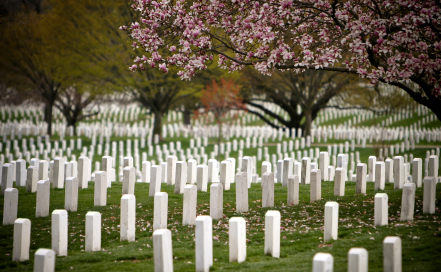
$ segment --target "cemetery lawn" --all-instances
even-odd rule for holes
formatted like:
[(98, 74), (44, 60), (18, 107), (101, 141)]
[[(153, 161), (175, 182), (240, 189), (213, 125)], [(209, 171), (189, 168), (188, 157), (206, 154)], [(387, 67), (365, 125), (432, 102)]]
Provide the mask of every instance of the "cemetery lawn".
[[(286, 206), (287, 196), (286, 189), (279, 184), (275, 184), (275, 208), (261, 208), (261, 184), (253, 184), (249, 192), (250, 212), (241, 214), (235, 213), (235, 185), (228, 191), (224, 191), (224, 219), (213, 221), (213, 249), (214, 263), (211, 271), (225, 270), (236, 271), (311, 271), (313, 255), (318, 252), (330, 252), (334, 257), (334, 271), (347, 271), (347, 253), (351, 247), (365, 247), (369, 252), (369, 271), (383, 271), (383, 239), (387, 236), (400, 236), (402, 240), (402, 249), (403, 271), (438, 271), (441, 266), (441, 213), (439, 208), (441, 203), (441, 183), (437, 187), (436, 213), (432, 215), (422, 214), (422, 200), (423, 188), (418, 188), (416, 193), (414, 221), (400, 222), (399, 218), (402, 190), (393, 190), (393, 184), (386, 184), (385, 192), (389, 198), (389, 226), (374, 227), (374, 195), (380, 191), (374, 191), (374, 182), (367, 182), (367, 195), (355, 195), (355, 182), (346, 182), (345, 197), (334, 197), (333, 192), (333, 182), (322, 182), (322, 200), (314, 203), (309, 203), (309, 185), (300, 185), (300, 203), (296, 206)], [(152, 239), (153, 198), (148, 196), (149, 184), (136, 183), (136, 242), (120, 242), (119, 224), (122, 183), (116, 181), (108, 191), (107, 207), (93, 207), (93, 182), (89, 182), (89, 189), (79, 189), (78, 212), (69, 212), (68, 257), (56, 257), (56, 271), (154, 271)], [(31, 219), (31, 239), (30, 260), (22, 263), (12, 262), (13, 236), (13, 225), (0, 226), (0, 270), (13, 271), (32, 271), (35, 251), (39, 248), (51, 248), (51, 217), (35, 218), (35, 208), (36, 194), (25, 192), (25, 187), (19, 187), (19, 196), (18, 217)], [(173, 194), (174, 186), (162, 185), (162, 191), (168, 192), (168, 229), (172, 230), (174, 265), (175, 271), (195, 271), (195, 257), (194, 226), (182, 226), (182, 211), (183, 195)], [(235, 216), (243, 216), (247, 222), (247, 257), (244, 263), (229, 263), (228, 230), (228, 219)], [(279, 210), (281, 214), (281, 259), (276, 259), (264, 255), (264, 213), (269, 210)], [(102, 212), (102, 251), (92, 253), (84, 251), (85, 243), (85, 214), (90, 211)], [(335, 201), (339, 203), (339, 221), (338, 240), (323, 244), (324, 205), (328, 201)], [(64, 209), (64, 189), (51, 189), (50, 202), (50, 211), (57, 209)], [(209, 192), (198, 192), (197, 215), (209, 215)], [(0, 199), (0, 212), (3, 216), (3, 195)]]

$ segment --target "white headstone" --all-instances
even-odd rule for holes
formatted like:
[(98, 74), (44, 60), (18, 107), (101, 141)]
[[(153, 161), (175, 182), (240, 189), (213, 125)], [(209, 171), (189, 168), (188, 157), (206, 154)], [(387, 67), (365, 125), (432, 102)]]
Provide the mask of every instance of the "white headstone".
[(19, 218), (14, 221), (13, 245), (13, 249), (12, 260), (20, 262), (24, 261), (29, 260), (30, 239), (31, 237), (31, 222), (29, 219)]
[(310, 171), (310, 181), (311, 179), (310, 186), (310, 202), (312, 202), (317, 201), (321, 199), (321, 172), (319, 169), (315, 169)]
[(123, 196), (125, 194), (134, 195), (135, 193), (136, 173), (136, 171), (134, 167), (132, 167), (128, 166), (130, 167), (125, 167), (123, 170), (123, 181), (122, 192)]
[(176, 164), (176, 171), (175, 176), (176, 174), (176, 179), (174, 193), (176, 194), (180, 194), (184, 193), (184, 188), (187, 181), (187, 163), (184, 161), (178, 161)]
[(18, 189), (14, 188), (7, 188), (4, 193), (4, 197), (3, 216), (3, 225), (10, 225), (15, 223), (13, 222), (17, 219), (18, 205), (18, 199), (19, 193)]
[(120, 226), (120, 241), (135, 241), (136, 221), (136, 197), (132, 194), (124, 194), (121, 198), (121, 203)]
[(315, 272), (332, 272), (333, 270), (333, 266), (334, 260), (333, 256), (329, 253), (317, 253), (314, 255), (313, 262), (312, 271)]
[(85, 251), (90, 252), (96, 251), (100, 251), (101, 249), (101, 214), (102, 213), (90, 211), (92, 212), (87, 212), (85, 226), (86, 224), (85, 230), (86, 234), (85, 241)]
[[(241, 217), (232, 217), (229, 221), (229, 262), (236, 262), (241, 263), (245, 261), (246, 257), (246, 221)], [(240, 177), (247, 178), (246, 177), (246, 174)], [(244, 183), (246, 184), (246, 179)]]
[(217, 220), (223, 218), (223, 185), (220, 183), (215, 183), (210, 186), (210, 217), (213, 219)]
[(385, 186), (385, 163), (383, 162), (376, 162), (375, 165), (375, 190), (384, 190)]
[(168, 156), (167, 159), (167, 177), (166, 181), (168, 185), (173, 185), (175, 184), (176, 174), (176, 169), (177, 157), (175, 156)]
[(197, 168), (197, 185), (198, 191), (207, 192), (208, 171), (208, 166), (206, 165), (198, 165)]
[(183, 208), (182, 221), (182, 225), (194, 225), (195, 223), (196, 216), (197, 200), (197, 186), (195, 185), (185, 185), (183, 189)]
[(265, 237), (264, 254), (269, 255), (275, 258), (280, 258), (280, 226), (281, 216), (279, 211), (270, 211), (272, 210), (266, 212), (265, 217)]
[(348, 272), (368, 272), (368, 253), (366, 249), (362, 248), (351, 248), (348, 253)]
[(158, 229), (166, 229), (167, 227), (167, 222), (168, 200), (168, 194), (164, 192), (156, 192), (154, 196), (154, 210), (153, 225), (153, 229), (154, 231)]
[(356, 194), (366, 194), (366, 183), (367, 169), (366, 164), (362, 163), (358, 163), (360, 164), (357, 164), (356, 181)]
[(413, 220), (415, 201), (415, 193), (416, 187), (414, 183), (406, 182), (403, 187), (402, 196), (401, 210), (400, 221), (402, 221)]
[(436, 177), (429, 177), (431, 176), (424, 178), (423, 204), (423, 213), (426, 214), (431, 214), (435, 213), (436, 192), (436, 186), (437, 182), (435, 178)]
[[(195, 221), (195, 239), (196, 271), (201, 271), (208, 272), (213, 264), (213, 249), (212, 226), (212, 218), (209, 216), (198, 216)], [(214, 186), (219, 184), (213, 184)]]
[(65, 194), (65, 210), (68, 211), (73, 212), (77, 211), (78, 205), (78, 179), (75, 177), (69, 177), (66, 179)]
[(401, 239), (400, 237), (392, 236), (387, 236), (383, 241), (383, 267), (384, 271), (393, 272), (401, 272), (402, 270), (402, 260), (401, 243)]
[(29, 166), (27, 170), (27, 171), (26, 192), (32, 192), (32, 193), (36, 192), (37, 188), (38, 176), (38, 172), (39, 168), (35, 166)]
[(107, 177), (107, 172), (103, 171), (99, 171), (95, 173), (94, 192), (94, 206), (106, 206), (107, 204)]
[(155, 165), (151, 167), (150, 185), (149, 188), (149, 195), (150, 197), (154, 197), (156, 193), (160, 192), (161, 190), (161, 180), (162, 170), (160, 165)]
[(274, 182), (275, 184), (274, 177), (274, 173), (268, 172), (267, 172), (263, 174), (262, 179), (262, 207), (274, 207)]
[(66, 210), (57, 209), (52, 212), (52, 250), (54, 250), (55, 254), (59, 256), (67, 256), (68, 252), (68, 214)]
[(236, 174), (236, 212), (240, 213), (244, 212), (248, 212), (249, 207), (248, 206), (248, 190), (247, 177), (247, 173), (245, 172), (240, 172)]
[(331, 240), (337, 240), (338, 238), (338, 232), (339, 210), (339, 206), (337, 202), (327, 202), (325, 205), (324, 229), (324, 242), (327, 242)]
[(45, 217), (49, 216), (50, 196), (50, 181), (48, 180), (41, 180), (37, 182), (36, 207), (36, 217)]
[(388, 224), (388, 195), (384, 193), (378, 193), (375, 195), (374, 202), (374, 220), (375, 226), (383, 226)]
[(167, 229), (159, 229), (154, 231), (153, 236), (154, 263), (155, 272), (162, 272), (160, 271), (166, 272), (173, 271), (173, 261), (172, 246), (171, 231)]
[(55, 271), (55, 261), (56, 259), (54, 250), (41, 248), (36, 251), (34, 259), (34, 272), (51, 272)]
[(288, 186), (287, 201), (287, 205), (298, 205), (299, 203), (299, 183), (300, 179), (298, 175), (293, 175), (288, 178)]

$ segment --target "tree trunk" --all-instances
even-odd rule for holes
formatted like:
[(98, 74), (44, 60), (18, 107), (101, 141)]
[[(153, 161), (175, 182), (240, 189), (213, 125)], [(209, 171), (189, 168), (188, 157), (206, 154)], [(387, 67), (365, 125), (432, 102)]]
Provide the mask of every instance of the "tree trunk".
[(153, 133), (154, 135), (157, 134), (159, 135), (159, 139), (163, 140), (162, 139), (162, 112), (154, 112), (155, 115), (154, 120), (153, 129)]
[(311, 135), (311, 129), (312, 117), (311, 110), (309, 109), (305, 109), (304, 112), (305, 116), (304, 131), (304, 135), (305, 137), (309, 135)]
[(52, 121), (53, 105), (54, 104), (49, 101), (48, 101), (45, 106), (45, 121), (46, 121), (48, 126), (47, 127), (47, 134), (50, 136), (52, 136)]
[(184, 116), (183, 117), (184, 125), (191, 125), (191, 111), (184, 110), (186, 111), (183, 112)]

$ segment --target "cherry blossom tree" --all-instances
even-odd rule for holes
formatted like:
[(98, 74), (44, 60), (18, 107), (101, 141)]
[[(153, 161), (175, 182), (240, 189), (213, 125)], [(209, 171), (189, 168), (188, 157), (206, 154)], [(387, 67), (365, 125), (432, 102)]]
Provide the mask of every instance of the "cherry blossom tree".
[(369, 79), (374, 83), (380, 81), (402, 88), (417, 102), (428, 107), (441, 119), (440, 83), (441, 59), (441, 3), (436, 0), (301, 0), (199, 0), (191, 1), (179, 0), (173, 1), (131, 0), (132, 8), (139, 13), (138, 21), (120, 28), (128, 31), (134, 49), (141, 48), (146, 53), (135, 58), (131, 70), (144, 69), (152, 67), (168, 72), (171, 67), (176, 67), (182, 79), (191, 79), (198, 70), (206, 69), (213, 60), (214, 54), (219, 56), (218, 66), (234, 71), (239, 70), (248, 65), (253, 66), (263, 74), (270, 75), (277, 69), (301, 72), (307, 69), (317, 69), (353, 73)]

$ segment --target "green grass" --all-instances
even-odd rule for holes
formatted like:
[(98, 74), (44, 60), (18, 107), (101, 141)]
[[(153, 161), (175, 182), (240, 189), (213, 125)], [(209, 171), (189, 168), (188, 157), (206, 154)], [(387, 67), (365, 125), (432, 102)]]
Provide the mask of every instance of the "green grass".
[[(346, 182), (346, 197), (333, 197), (333, 182), (322, 182), (322, 200), (309, 204), (309, 185), (300, 185), (300, 204), (296, 206), (286, 206), (287, 190), (278, 183), (275, 187), (275, 208), (261, 208), (261, 191), (260, 184), (253, 184), (249, 192), (250, 212), (241, 214), (235, 213), (235, 186), (224, 192), (224, 219), (213, 221), (214, 251), (214, 264), (211, 270), (250, 271), (284, 271), (288, 270), (301, 271), (311, 271), (313, 255), (318, 252), (330, 252), (334, 257), (334, 271), (347, 271), (347, 253), (351, 247), (365, 247), (369, 253), (369, 271), (382, 271), (382, 242), (385, 236), (400, 236), (402, 240), (403, 271), (437, 271), (441, 265), (441, 260), (437, 258), (441, 249), (441, 225), (440, 214), (441, 184), (437, 189), (437, 209), (434, 215), (422, 215), (422, 188), (418, 188), (416, 194), (415, 221), (400, 222), (401, 190), (393, 190), (393, 184), (386, 184), (385, 192), (389, 195), (389, 226), (373, 227), (374, 195), (379, 191), (374, 191), (373, 183), (367, 183), (367, 195), (355, 195), (355, 182)], [(80, 189), (78, 211), (69, 213), (69, 243), (67, 257), (56, 257), (56, 271), (124, 271), (153, 270), (152, 226), (153, 222), (153, 198), (148, 196), (148, 184), (136, 183), (135, 194), (137, 199), (136, 218), (136, 242), (119, 242), (119, 217), (120, 213), (121, 183), (113, 183), (112, 188), (108, 189), (108, 201), (106, 207), (93, 207), (93, 183), (91, 182), (88, 189)], [(32, 223), (30, 260), (22, 263), (11, 262), (13, 226), (0, 226), (0, 269), (10, 271), (32, 271), (34, 255), (38, 248), (51, 248), (51, 218), (35, 218), (35, 194), (25, 192), (25, 187), (20, 187), (18, 217), (30, 219)], [(183, 195), (173, 194), (174, 187), (162, 184), (162, 191), (169, 193), (168, 228), (172, 231), (174, 264), (175, 271), (195, 271), (195, 262), (194, 227), (181, 225)], [(243, 216), (247, 222), (247, 259), (243, 264), (229, 263), (228, 250), (228, 219), (234, 216)], [(281, 214), (281, 259), (275, 259), (264, 255), (264, 215), (267, 210), (279, 210)], [(88, 211), (98, 211), (102, 213), (102, 251), (92, 253), (84, 251), (85, 216)], [(324, 204), (328, 201), (337, 201), (339, 205), (339, 225), (338, 240), (328, 243), (323, 243)], [(50, 210), (64, 209), (64, 190), (51, 188)], [(198, 192), (197, 215), (209, 215), (209, 192)], [(1, 214), (3, 210), (3, 199), (0, 203)]]

